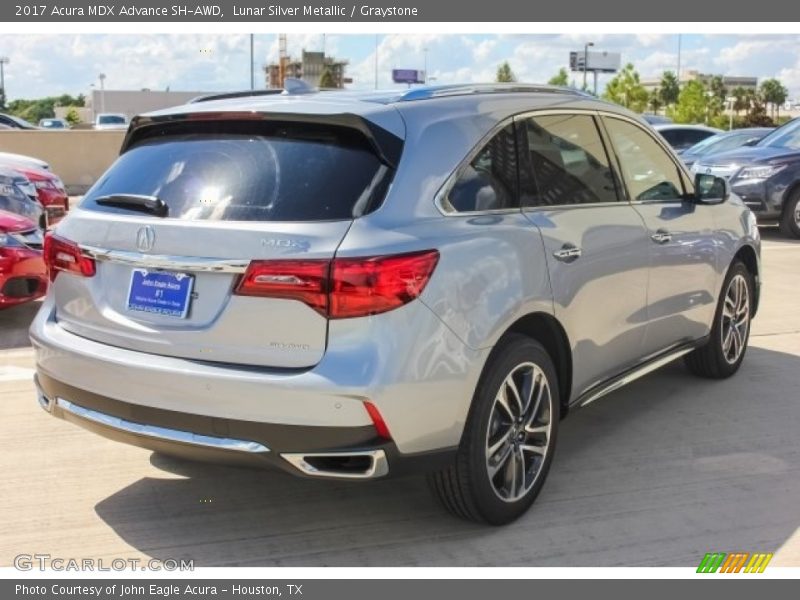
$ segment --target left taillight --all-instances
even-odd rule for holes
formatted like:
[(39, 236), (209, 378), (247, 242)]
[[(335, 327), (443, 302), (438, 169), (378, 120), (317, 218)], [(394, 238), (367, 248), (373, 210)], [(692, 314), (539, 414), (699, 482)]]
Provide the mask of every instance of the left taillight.
[(50, 280), (54, 281), (57, 274), (62, 271), (85, 277), (91, 277), (95, 275), (95, 261), (91, 258), (84, 256), (79, 246), (75, 243), (60, 237), (51, 233), (47, 233), (44, 240), (43, 257), (48, 270)]
[(389, 311), (409, 303), (420, 295), (427, 284), (438, 262), (439, 254), (435, 249), (405, 254), (350, 258), (336, 258), (332, 260), (253, 260), (237, 286), (235, 293), (241, 295), (300, 300), (328, 319), (339, 319), (368, 316)]

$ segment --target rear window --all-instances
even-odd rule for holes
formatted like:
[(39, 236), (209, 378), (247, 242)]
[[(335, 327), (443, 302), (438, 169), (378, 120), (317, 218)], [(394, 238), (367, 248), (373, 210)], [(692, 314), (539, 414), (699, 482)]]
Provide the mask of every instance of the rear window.
[(103, 115), (98, 117), (98, 124), (125, 124), (126, 120), (124, 117), (115, 115)]
[(146, 139), (123, 154), (89, 191), (80, 207), (85, 209), (123, 214), (132, 214), (119, 207), (97, 204), (96, 198), (116, 194), (134, 194), (158, 197), (168, 205), (168, 218), (191, 220), (269, 221), (313, 221), (350, 219), (367, 211), (385, 187), (381, 185), (387, 170), (363, 140), (356, 135), (273, 129), (268, 134), (260, 135), (241, 133), (187, 133)]

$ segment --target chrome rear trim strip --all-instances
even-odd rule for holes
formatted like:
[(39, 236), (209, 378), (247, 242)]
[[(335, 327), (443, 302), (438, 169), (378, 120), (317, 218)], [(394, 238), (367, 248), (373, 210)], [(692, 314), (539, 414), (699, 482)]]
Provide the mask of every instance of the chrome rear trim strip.
[(108, 261), (143, 268), (167, 269), (179, 271), (231, 273), (240, 274), (245, 272), (249, 264), (250, 260), (236, 260), (201, 257), (193, 257), (162, 255), (150, 255), (136, 252), (116, 250), (110, 250), (97, 247), (83, 245), (81, 249), (84, 255), (98, 261)]
[(251, 453), (260, 453), (269, 452), (268, 448), (257, 442), (195, 434), (195, 433), (132, 422), (97, 411), (85, 408), (59, 397), (56, 401), (56, 405), (64, 411), (81, 419), (93, 422), (116, 430), (166, 441), (182, 443), (210, 448)]

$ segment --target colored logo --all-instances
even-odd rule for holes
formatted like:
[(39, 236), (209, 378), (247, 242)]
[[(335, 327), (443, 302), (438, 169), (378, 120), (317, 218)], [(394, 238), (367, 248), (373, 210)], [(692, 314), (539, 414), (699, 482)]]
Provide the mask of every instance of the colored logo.
[(773, 553), (726, 553), (718, 552), (705, 554), (697, 569), (696, 573), (763, 573), (773, 556)]

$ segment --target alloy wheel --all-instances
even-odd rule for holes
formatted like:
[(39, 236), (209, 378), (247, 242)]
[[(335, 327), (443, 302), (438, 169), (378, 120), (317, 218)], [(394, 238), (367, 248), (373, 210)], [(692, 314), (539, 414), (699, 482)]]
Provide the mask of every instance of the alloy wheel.
[(748, 338), (750, 315), (750, 302), (749, 287), (743, 275), (737, 274), (731, 280), (726, 291), (721, 320), (722, 352), (725, 359), (729, 364), (737, 363), (743, 352)]
[(507, 375), (496, 395), (490, 415), (486, 441), (486, 467), (493, 490), (500, 499), (507, 502), (514, 502), (525, 496), (532, 488), (540, 475), (550, 444), (552, 405), (552, 396), (549, 383), (543, 370), (534, 363), (527, 362), (518, 365)]

